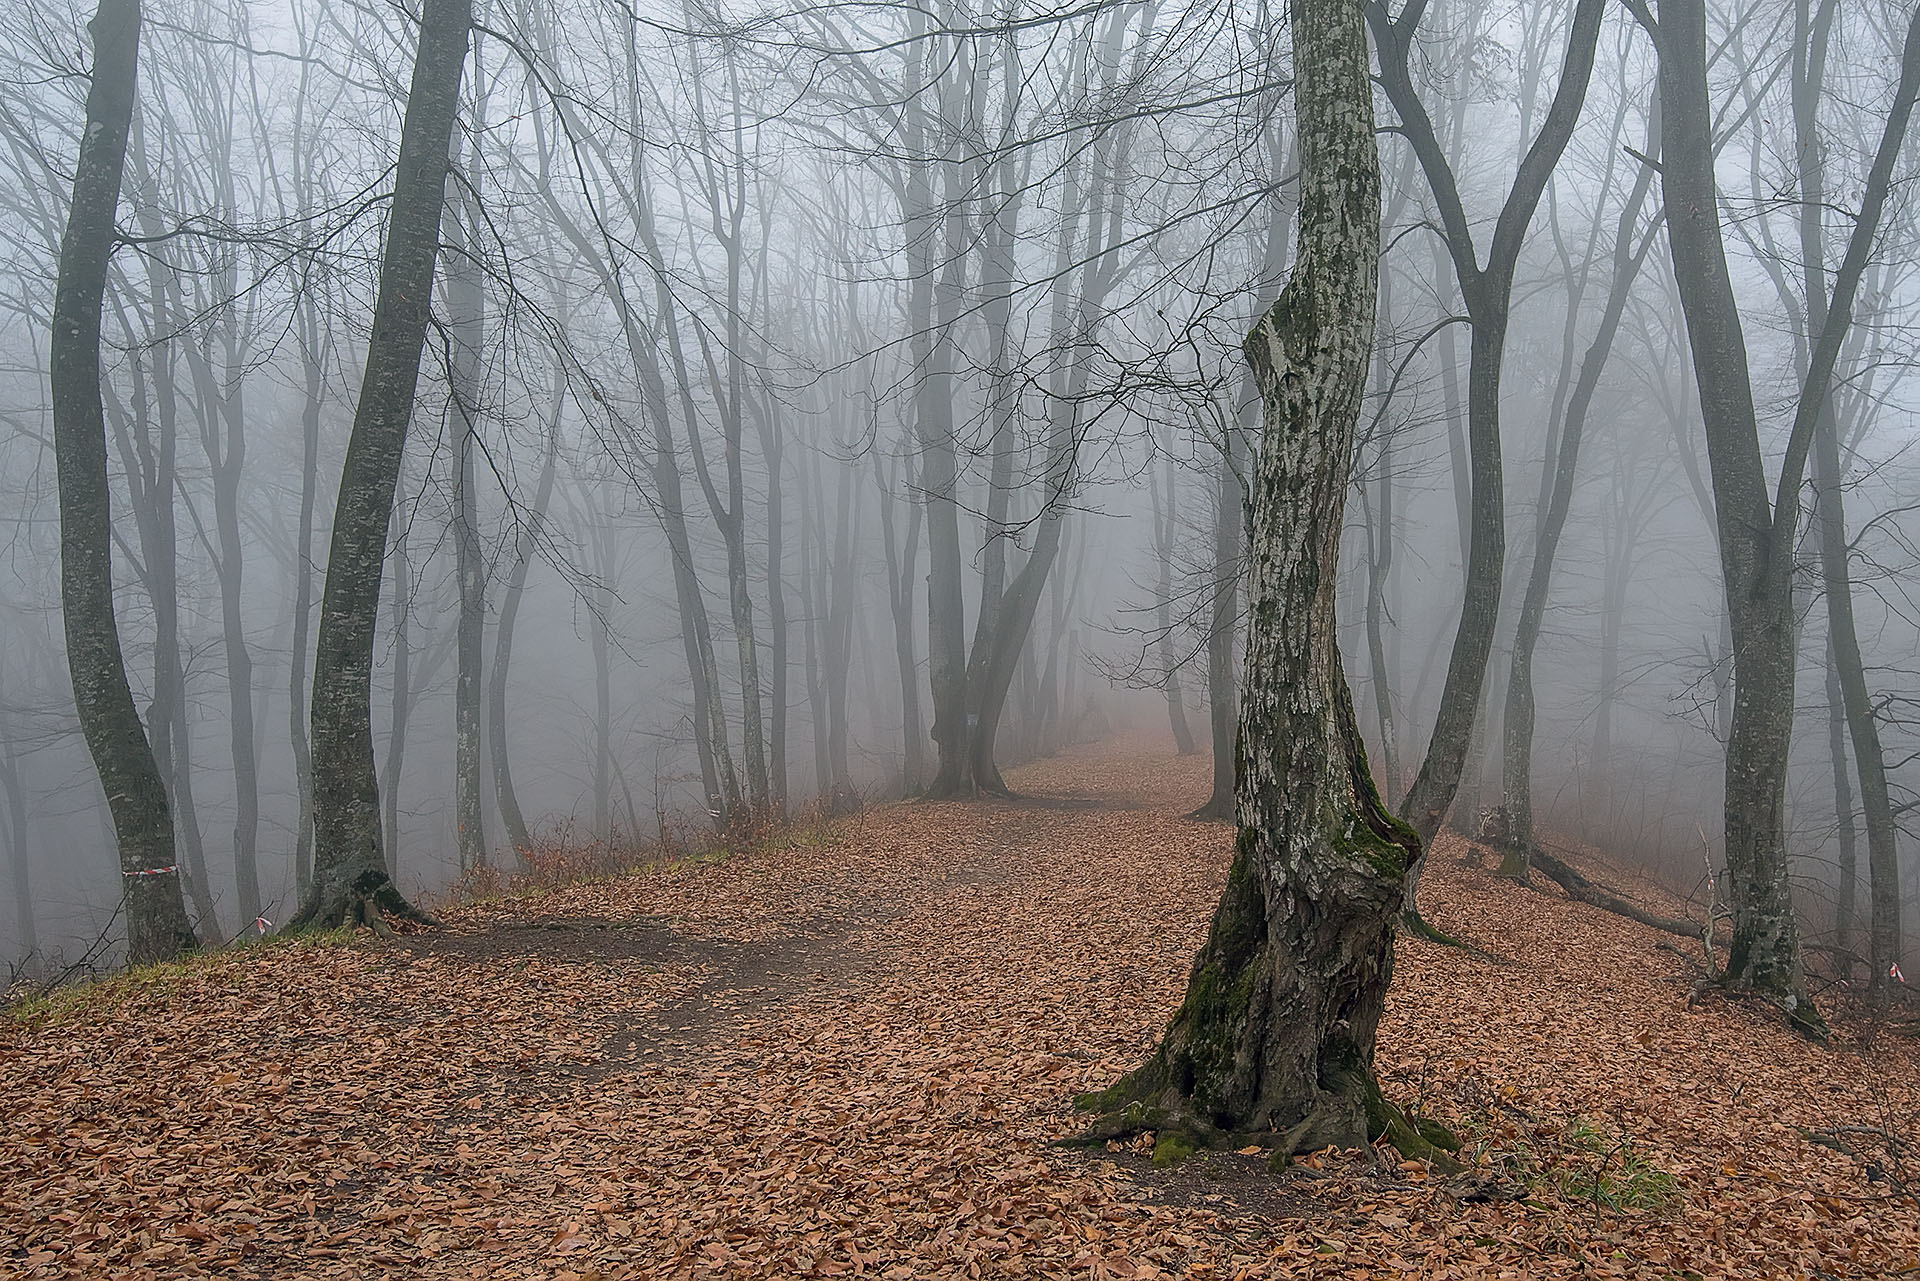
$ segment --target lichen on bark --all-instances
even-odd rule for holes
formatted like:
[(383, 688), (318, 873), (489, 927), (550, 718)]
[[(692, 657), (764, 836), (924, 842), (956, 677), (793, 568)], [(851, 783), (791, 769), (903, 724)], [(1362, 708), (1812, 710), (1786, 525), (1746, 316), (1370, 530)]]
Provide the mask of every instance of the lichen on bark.
[(1292, 9), (1302, 191), (1296, 267), (1280, 297), (1249, 334), (1244, 350), (1261, 390), (1265, 419), (1255, 477), (1245, 680), (1238, 735), (1237, 842), (1226, 884), (1183, 1000), (1154, 1056), (1112, 1087), (1080, 1102), (1099, 1116), (1085, 1138), (1154, 1130), (1169, 1157), (1185, 1148), (1260, 1142), (1280, 1159), (1324, 1145), (1361, 1146), (1383, 1133), (1425, 1155), (1438, 1153), (1431, 1136), (1382, 1097), (1372, 1071), (1374, 1040), (1392, 968), (1394, 927), (1406, 878), (1421, 854), (1417, 834), (1385, 809), (1373, 782), (1340, 662), (1333, 619), (1337, 556), (1354, 435), (1372, 340), (1379, 250), (1379, 180), (1362, 9), (1346, 0), (1301, 0)]

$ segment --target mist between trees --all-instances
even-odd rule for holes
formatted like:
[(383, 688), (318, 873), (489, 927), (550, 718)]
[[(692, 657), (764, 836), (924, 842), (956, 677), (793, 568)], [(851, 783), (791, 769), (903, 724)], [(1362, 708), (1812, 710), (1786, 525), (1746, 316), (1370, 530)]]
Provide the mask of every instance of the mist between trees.
[[(1292, 267), (1299, 162), (1286, 14), (1265, 4), (646, 6), (607, 0), (109, 0), (50, 2), (0, 18), (4, 648), (0, 650), (0, 842), (11, 879), (0, 956), (34, 969), (223, 940), (266, 924), (406, 914), (475, 874), (574, 851), (696, 849), (895, 796), (1000, 792), (1000, 766), (1120, 729), (1149, 730), (1216, 759), (1213, 817), (1232, 815), (1248, 479), (1259, 470), (1260, 402), (1240, 346)], [(1382, 185), (1379, 308), (1340, 544), (1337, 629), (1379, 790), (1424, 841), (1449, 821), (1501, 844), (1512, 876), (1565, 872), (1552, 850), (1577, 839), (1643, 864), (1732, 917), (1733, 968), (1761, 989), (1804, 996), (1804, 973), (1885, 981), (1917, 912), (1910, 846), (1915, 746), (1914, 159), (1900, 104), (1916, 69), (1905, 19), (1891, 7), (1802, 0), (1715, 6), (1421, 2), (1369, 9)]]

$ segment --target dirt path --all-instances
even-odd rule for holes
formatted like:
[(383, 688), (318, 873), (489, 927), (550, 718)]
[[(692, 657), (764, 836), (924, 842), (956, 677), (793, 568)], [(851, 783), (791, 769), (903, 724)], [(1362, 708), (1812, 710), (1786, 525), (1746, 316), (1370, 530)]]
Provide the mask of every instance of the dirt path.
[[(1225, 867), (1226, 830), (1178, 818), (1204, 793), (1204, 765), (1130, 749), (1073, 755), (1016, 773), (1028, 804), (880, 806), (818, 841), (453, 913), (452, 929), (383, 945), (271, 947), (169, 973), (53, 1025), (0, 1028), (0, 1276), (1077, 1277), (1375, 1275), (1878, 1275), (1920, 1260), (1911, 1204), (1892, 1205), (1859, 1165), (1807, 1144), (1795, 1128), (1879, 1114), (1900, 1125), (1917, 1116), (1912, 1054), (1817, 1051), (1737, 1008), (1688, 1008), (1684, 966), (1630, 922), (1493, 882), (1443, 846), (1430, 873), (1435, 916), (1512, 964), (1420, 947), (1404, 948), (1380, 1064), (1393, 1092), (1470, 1126), (1508, 1187), (1536, 1165), (1529, 1202), (1466, 1201), (1417, 1170), (1339, 1158), (1275, 1179), (1255, 1156), (1228, 1155), (1158, 1173), (1133, 1149), (1083, 1156), (1053, 1146), (1075, 1127), (1071, 1095), (1107, 1084), (1147, 1051), (1174, 1004)], [(1617, 1207), (1568, 1171), (1630, 1167), (1678, 1180), (1657, 1206)]]

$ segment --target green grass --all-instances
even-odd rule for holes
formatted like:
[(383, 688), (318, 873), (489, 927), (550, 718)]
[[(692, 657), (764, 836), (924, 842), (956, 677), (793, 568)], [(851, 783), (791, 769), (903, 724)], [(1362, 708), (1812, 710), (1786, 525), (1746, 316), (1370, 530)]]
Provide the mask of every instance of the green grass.
[(1570, 1128), (1563, 1137), (1567, 1156), (1554, 1170), (1554, 1179), (1565, 1196), (1589, 1201), (1616, 1210), (1661, 1210), (1680, 1194), (1677, 1177), (1649, 1162), (1643, 1149), (1628, 1134), (1613, 1139), (1583, 1119)]

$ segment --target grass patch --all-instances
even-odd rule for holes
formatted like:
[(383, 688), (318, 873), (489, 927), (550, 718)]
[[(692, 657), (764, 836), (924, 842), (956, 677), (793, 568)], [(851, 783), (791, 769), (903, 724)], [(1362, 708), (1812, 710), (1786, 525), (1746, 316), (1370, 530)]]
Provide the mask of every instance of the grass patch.
[(149, 1004), (167, 1000), (190, 983), (270, 953), (337, 947), (353, 941), (354, 931), (343, 928), (328, 932), (277, 936), (240, 946), (194, 953), (172, 960), (131, 967), (112, 973), (79, 977), (50, 983), (21, 982), (0, 993), (0, 1023), (27, 1030), (42, 1030), (112, 1013), (132, 1003)]
[(1504, 1180), (1528, 1190), (1529, 1196), (1552, 1192), (1564, 1201), (1583, 1202), (1611, 1212), (1655, 1213), (1667, 1209), (1682, 1195), (1678, 1178), (1652, 1162), (1649, 1147), (1626, 1131), (1613, 1132), (1583, 1116), (1567, 1121), (1499, 1114), (1460, 1126), (1460, 1132), (1471, 1140), (1462, 1158), (1469, 1166), (1492, 1170)]
[(1565, 1196), (1594, 1202), (1611, 1210), (1657, 1211), (1664, 1208), (1680, 1194), (1677, 1177), (1651, 1163), (1630, 1134), (1611, 1137), (1584, 1119), (1576, 1122), (1563, 1136), (1563, 1160), (1554, 1167), (1553, 1177)]

